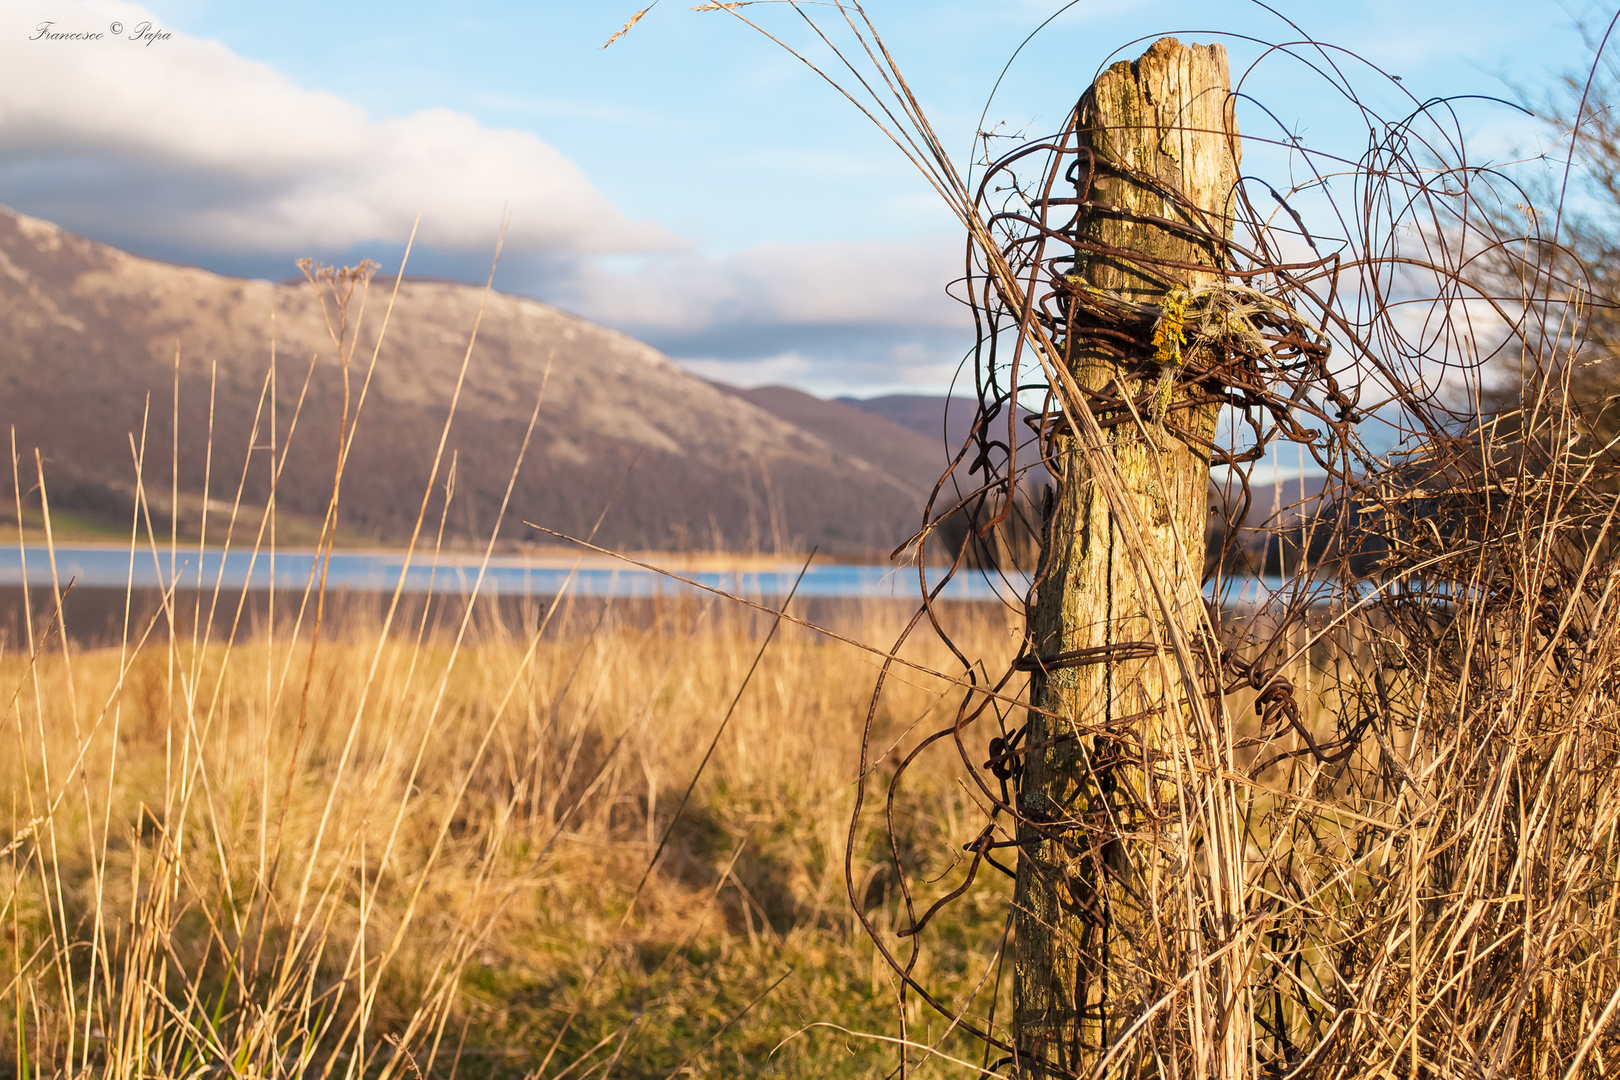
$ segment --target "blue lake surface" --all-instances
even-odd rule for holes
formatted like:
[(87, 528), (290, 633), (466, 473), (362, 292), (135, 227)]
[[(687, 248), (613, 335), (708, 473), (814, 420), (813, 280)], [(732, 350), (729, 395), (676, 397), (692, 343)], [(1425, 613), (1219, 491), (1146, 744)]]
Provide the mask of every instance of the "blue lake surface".
[[(693, 595), (701, 590), (657, 573), (596, 555), (574, 560), (564, 557), (493, 556), (479, 584), (480, 557), (463, 555), (414, 558), (408, 568), (403, 552), (334, 552), (327, 575), (328, 591), (392, 592), (403, 576), (405, 592), (470, 595), (476, 584), (479, 596), (550, 597), (565, 589), (577, 596), (627, 598)], [(79, 588), (165, 588), (177, 577), (180, 589), (224, 590), (303, 589), (318, 561), (314, 550), (280, 550), (275, 556), (243, 550), (181, 549), (138, 550), (132, 560), (128, 547), (82, 545), (55, 548), (56, 577), (64, 586), (71, 578)], [(857, 599), (917, 599), (921, 593), (916, 568), (869, 565), (815, 564), (806, 572), (796, 594), (802, 597)], [(771, 566), (754, 559), (747, 569), (671, 570), (706, 587), (751, 597), (767, 598), (787, 596), (802, 565), (786, 559)], [(44, 545), (0, 548), (0, 586), (50, 586), (52, 579), (50, 556)], [(939, 594), (942, 600), (989, 601), (1023, 590), (989, 582), (982, 574), (963, 570)], [(930, 583), (938, 582), (939, 570), (929, 570)]]
[[(579, 597), (645, 598), (695, 595), (703, 590), (656, 572), (593, 553), (575, 560), (559, 556), (492, 556), (479, 584), (480, 557), (472, 555), (417, 556), (408, 567), (401, 551), (334, 552), (327, 575), (328, 591), (392, 593), (403, 573), (405, 593), (468, 596), (475, 590), (484, 597), (552, 597), (563, 591)], [(77, 588), (164, 589), (177, 576), (180, 588), (231, 593), (269, 588), (303, 590), (317, 564), (317, 553), (308, 549), (282, 550), (274, 556), (243, 550), (180, 548), (137, 551), (132, 561), (128, 547), (73, 545), (56, 547), (56, 576), (64, 588), (71, 579)], [(848, 564), (815, 564), (805, 574), (796, 594), (805, 598), (915, 600), (921, 597), (916, 567)], [(803, 563), (754, 559), (747, 569), (683, 569), (677, 557), (669, 571), (711, 589), (757, 599), (786, 597)], [(939, 600), (1020, 602), (1028, 581), (1023, 575), (989, 579), (979, 571), (962, 570), (939, 593)], [(50, 552), (42, 545), (0, 547), (0, 586), (51, 586)], [(1279, 577), (1225, 579), (1222, 605), (1244, 607), (1265, 606), (1286, 583)], [(929, 568), (929, 585), (937, 584), (941, 570)], [(1214, 582), (1204, 590), (1213, 599)]]

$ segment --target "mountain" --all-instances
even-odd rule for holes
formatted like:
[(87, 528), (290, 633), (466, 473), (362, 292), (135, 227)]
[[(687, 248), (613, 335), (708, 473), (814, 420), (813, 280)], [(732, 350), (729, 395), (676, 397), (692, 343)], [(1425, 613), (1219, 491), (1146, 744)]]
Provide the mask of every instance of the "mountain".
[[(347, 543), (397, 543), (414, 526), (472, 328), (479, 327), (425, 528), (437, 529), (448, 467), (454, 458), (453, 494), (445, 518), (447, 535), (465, 544), (491, 529), (542, 382), (546, 382), (532, 444), (514, 485), (504, 538), (536, 539), (524, 519), (583, 536), (609, 503), (597, 541), (618, 548), (766, 550), (818, 544), (827, 552), (884, 552), (915, 530), (931, 480), (921, 437), (902, 448), (890, 424), (865, 432), (799, 425), (782, 412), (695, 378), (649, 346), (534, 300), (492, 293), (480, 312), (482, 289), (442, 281), (404, 280), (378, 344), (393, 281), (378, 277), (349, 303), (343, 336), (354, 343), (346, 367), (328, 331), (341, 306), (308, 284), (234, 279), (132, 256), (0, 207), (0, 424), (14, 429), (28, 491), (34, 447), (43, 455), (51, 507), (127, 526), (137, 487), (132, 445), (145, 447), (144, 485), (159, 518), (175, 484), (185, 529), (195, 528), (206, 486), (212, 534), (241, 484), (245, 504), (262, 507), (270, 496), (273, 457), (286, 454), (276, 493), (278, 512), (309, 530), (326, 512), (344, 415), (360, 414), (341, 489), (342, 534)], [(260, 402), (274, 358), (273, 390)]]
[[(789, 387), (773, 386), (745, 389), (715, 384), (722, 391), (740, 398), (817, 437), (829, 445), (874, 464), (902, 484), (923, 491), (930, 491), (948, 466), (948, 453), (937, 422), (931, 432), (893, 421), (878, 413), (865, 410), (848, 399), (826, 400)], [(947, 399), (918, 397), (918, 402), (932, 402), (937, 418), (943, 416)]]
[(911, 429), (937, 441), (948, 441), (954, 447), (960, 447), (969, 433), (977, 404), (968, 397), (959, 394), (950, 398), (922, 395), (887, 395), (869, 398), (843, 397), (835, 399), (840, 403)]
[[(978, 403), (969, 396), (959, 393), (950, 397), (919, 395), (888, 395), (870, 398), (841, 397), (836, 401), (927, 436), (934, 444), (949, 447), (952, 455), (961, 449), (971, 435)], [(1018, 459), (1023, 477), (1022, 486), (1026, 492), (1037, 492), (1052, 479), (1043, 466), (1036, 463), (1040, 450), (1033, 430), (1027, 422), (1036, 414), (1019, 407), (1017, 430), (1019, 442)], [(990, 441), (1005, 442), (1007, 438), (1007, 420), (1004, 412), (993, 423)]]

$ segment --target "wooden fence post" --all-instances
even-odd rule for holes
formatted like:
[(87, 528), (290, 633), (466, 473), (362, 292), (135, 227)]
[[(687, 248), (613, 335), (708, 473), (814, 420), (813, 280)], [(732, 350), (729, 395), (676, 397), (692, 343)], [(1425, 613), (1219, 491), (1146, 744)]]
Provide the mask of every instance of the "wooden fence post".
[[(1200, 621), (1211, 441), (1220, 405), (1205, 388), (1178, 383), (1176, 363), (1156, 364), (1174, 350), (1188, 290), (1221, 281), (1240, 157), (1224, 49), (1165, 38), (1134, 63), (1115, 63), (1089, 88), (1078, 109), (1078, 141), (1095, 155), (1092, 169), (1082, 155), (1077, 171), (1083, 199), (1072, 281), (1078, 289), (1106, 290), (1118, 299), (1160, 307), (1156, 341), (1144, 341), (1132, 363), (1105, 356), (1076, 336), (1068, 368), (1102, 422), (1102, 446), (1085, 449), (1068, 426), (1053, 438), (1051, 453), (1060, 484), (1045, 517), (1042, 579), (1030, 616), (1031, 650), (1037, 659), (1027, 731), (1016, 899), (1014, 1025), (1023, 1076), (1087, 1075), (1134, 1011), (1170, 989), (1154, 982), (1167, 965), (1143, 962), (1150, 953), (1184, 949), (1183, 943), (1155, 940), (1154, 904), (1176, 894), (1172, 876), (1196, 857), (1181, 846), (1173, 788), (1154, 776), (1155, 750), (1181, 729), (1189, 691), (1168, 652), (1173, 633), (1188, 641)], [(1134, 400), (1137, 416), (1105, 415), (1108, 395)], [(1098, 469), (1107, 467), (1115, 479), (1099, 484)]]

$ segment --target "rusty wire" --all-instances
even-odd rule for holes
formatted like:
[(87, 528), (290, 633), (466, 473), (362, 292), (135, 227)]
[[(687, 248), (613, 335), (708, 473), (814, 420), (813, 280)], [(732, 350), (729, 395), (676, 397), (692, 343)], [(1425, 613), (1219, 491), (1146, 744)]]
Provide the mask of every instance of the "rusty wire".
[[(1232, 240), (1177, 193), (1161, 191), (1184, 220), (1151, 222), (1195, 242), (1206, 264), (1176, 267), (1096, 244), (1075, 225), (1097, 175), (1121, 168), (1083, 151), (1076, 110), (1057, 134), (984, 159), (977, 181), (962, 176), (859, 0), (779, 1), (811, 29), (803, 49), (754, 19), (757, 5), (713, 4), (793, 52), (876, 125), (943, 199), (968, 234), (966, 272), (957, 287), (974, 314), (975, 425), (935, 492), (914, 542), (922, 604), (883, 665), (869, 706), (845, 877), (858, 919), (897, 978), (900, 1077), (939, 1047), (914, 1040), (909, 1005), (917, 999), (984, 1047), (983, 1075), (1314, 1077), (1607, 1075), (1620, 1046), (1620, 544), (1613, 373), (1587, 371), (1612, 357), (1614, 313), (1595, 303), (1611, 273), (1583, 265), (1564, 216), (1584, 130), (1596, 132), (1596, 195), (1619, 198), (1620, 143), (1607, 116), (1620, 87), (1598, 34), (1592, 75), (1575, 79), (1566, 155), (1543, 184), (1469, 157), (1463, 112), (1507, 103), (1414, 98), (1397, 79), (1289, 24), (1283, 43), (1227, 35), (1259, 56), (1234, 84), (1248, 145), (1284, 152), (1289, 183), (1243, 173), (1232, 191)], [(1046, 567), (1018, 562), (1018, 544), (1042, 533), (1063, 446), (1083, 446), (1112, 513), (1122, 490), (1097, 451), (1111, 425), (1158, 426), (1167, 446), (1194, 437), (1180, 419), (1201, 401), (1220, 402), (1227, 428), (1205, 451), (1218, 470), (1203, 612), (1191, 620), (1160, 602), (1170, 639), (1040, 653), (1032, 638), (999, 674), (952, 644), (939, 598), (954, 574), (987, 572), (1026, 624)], [(989, 993), (950, 1001), (931, 993), (920, 962), (941, 912), (998, 873), (1026, 878), (1046, 873), (1030, 852), (1061, 850), (1076, 937), (1063, 943), (1086, 992), (1066, 1005), (1077, 1046), (1061, 1061), (998, 1010), (1017, 907), (983, 925)], [(936, 634), (957, 655), (965, 688), (948, 723), (920, 737), (892, 772), (882, 822), (903, 920), (893, 935), (872, 918), (851, 869), (865, 839), (871, 740), (895, 654), (918, 631)], [(1214, 271), (1220, 304), (1253, 306), (1245, 333), (1206, 336), (1166, 381), (1164, 344), (1191, 298), (1165, 293), (1157, 306), (1074, 287), (1075, 256), (1131, 259), (1140, 271)], [(985, 812), (961, 837), (964, 864), (937, 875), (938, 853), (909, 851), (899, 823), (905, 774), (923, 761), (959, 772)], [(1138, 664), (1151, 651), (1165, 673), (1162, 700), (1096, 725), (1046, 709), (1034, 696), (1047, 678), (1077, 666)], [(1291, 85), (1323, 87), (1364, 124), (1366, 143), (1337, 155), (1298, 138), (1246, 88), (1262, 64), (1288, 64)], [(1251, 497), (1256, 463), (1290, 442), (1321, 473), (1321, 493), (1266, 512)], [(1023, 788), (1029, 763), (1059, 744), (1075, 766), (1086, 805), (1038, 805)], [(1066, 367), (1076, 349), (1114, 358), (1113, 390), (1079, 387)], [(1229, 587), (1276, 558), (1284, 580), (1255, 603)], [(927, 574), (927, 544), (965, 517), (942, 579)], [(1149, 720), (1194, 717), (1155, 744)], [(1170, 878), (1176, 892), (1146, 896), (1135, 883)], [(1127, 556), (1141, 566), (1150, 552), (1126, 536)], [(1134, 924), (1115, 917), (1120, 900), (1138, 905)], [(1058, 733), (1030, 740), (1036, 718)]]
[[(1348, 54), (1308, 40), (1265, 46), (1358, 103), (1370, 138), (1360, 159), (1316, 152), (1289, 136), (1244, 138), (1290, 149), (1308, 179), (1287, 186), (1244, 175), (1234, 192), (1235, 237), (1162, 219), (1138, 219), (1190, 233), (1220, 267), (1214, 304), (1246, 304), (1249, 330), (1189, 349), (1168, 402), (1152, 383), (1165, 310), (1077, 284), (1077, 258), (1131, 259), (1152, 273), (1152, 259), (1090, 241), (1079, 224), (1099, 170), (1126, 171), (1080, 145), (1078, 106), (1060, 132), (987, 160), (972, 197), (963, 294), (974, 313), (976, 420), (929, 503), (917, 548), (956, 515), (971, 523), (941, 578), (918, 571), (924, 602), (899, 643), (925, 627), (951, 643), (937, 599), (954, 574), (987, 572), (1026, 614), (1046, 567), (1015, 564), (998, 535), (1040, 536), (1055, 493), (1054, 443), (1084, 407), (1101, 430), (1151, 417), (1178, 439), (1195, 440), (1177, 414), (1211, 401), (1222, 405), (1224, 437), (1202, 445), (1216, 471), (1204, 662), (1184, 692), (1253, 711), (1235, 743), (1252, 791), (1277, 777), (1307, 818), (1338, 797), (1347, 806), (1387, 808), (1417, 789), (1418, 753), (1398, 750), (1437, 708), (1448, 754), (1551, 736), (1560, 725), (1604, 733), (1587, 747), (1617, 765), (1612, 704), (1593, 680), (1615, 672), (1614, 633), (1601, 625), (1620, 566), (1613, 558), (1616, 472), (1567, 392), (1571, 358), (1581, 353), (1581, 271), (1532, 212), (1517, 233), (1511, 206), (1535, 202), (1512, 172), (1470, 163), (1455, 100), (1412, 101), (1404, 117), (1378, 117), (1339, 72)], [(1104, 877), (1124, 819), (1157, 829), (1118, 778), (1148, 753), (1135, 725), (1166, 706), (1028, 746), (1025, 725), (1007, 704), (1050, 670), (1154, 656), (1153, 641), (1039, 656), (1027, 641), (1008, 669), (990, 676), (953, 645), (967, 683), (950, 723), (921, 738), (894, 770), (884, 798), (885, 829), (907, 921), (891, 942), (867, 916), (850, 878), (856, 913), (899, 979), (903, 1035), (906, 998), (915, 996), (986, 1046), (986, 1071), (1032, 1069), (1027, 1048), (991, 1004), (939, 1000), (915, 974), (935, 916), (994, 872), (1015, 877), (1018, 851), (1036, 837), (1072, 844), (1074, 817), (1037, 810), (1023, 799), (1024, 757), (1059, 740), (1081, 742), (1102, 811), (1084, 816), (1091, 848), (1073, 851)], [(1328, 860), (1326, 843), (1301, 836), (1295, 819), (1292, 855), (1266, 872), (1275, 900), (1253, 907), (1267, 946), (1254, 971), (1256, 1057), (1268, 1075), (1347, 1075), (1408, 1053), (1415, 1071), (1441, 1075), (1491, 1049), (1515, 1076), (1586, 1058), (1596, 991), (1620, 985), (1620, 973), (1591, 969), (1580, 1023), (1551, 1022), (1545, 966), (1505, 964), (1455, 976), (1498, 1008), (1531, 1006), (1519, 1032), (1505, 1035), (1478, 1008), (1461, 1022), (1432, 1022), (1393, 1055), (1370, 1044), (1359, 1020), (1431, 976), (1378, 980), (1373, 955), (1297, 876), (1295, 861)], [(981, 798), (986, 819), (961, 841), (967, 864), (938, 885), (920, 881), (895, 823), (905, 774), (930, 752), (947, 746)], [(1567, 749), (1494, 764), (1475, 755), (1426, 793), (1443, 848), (1479, 823), (1464, 792), (1525, 779)], [(1323, 475), (1321, 495), (1264, 513), (1250, 493), (1257, 464), (1290, 443)], [(1127, 1029), (1128, 1011), (1098, 1029), (1152, 1043), (1124, 1072), (1155, 1073), (1192, 1038), (1169, 1018)], [(1078, 348), (1111, 356), (1122, 377), (1076, 402), (1049, 374)], [(1230, 583), (1292, 551), (1292, 573), (1259, 604), (1231, 603)], [(1500, 720), (1513, 676), (1542, 661), (1552, 679), (1513, 724)], [(1351, 832), (1331, 859), (1366, 871), (1372, 847), (1398, 827), (1373, 824)], [(1482, 405), (1490, 373), (1516, 365), (1517, 410)], [(1374, 883), (1354, 894), (1362, 920), (1392, 919), (1398, 897)], [(1523, 888), (1485, 923), (1499, 930), (1527, 911)], [(1413, 893), (1436, 897), (1449, 870), (1435, 862)], [(863, 829), (864, 787), (850, 830), (850, 859)], [(883, 698), (886, 669), (872, 696), (867, 739)], [(877, 37), (857, 5), (849, 26)], [(1437, 927), (1454, 909), (1427, 898)], [(1422, 985), (1457, 1006), (1459, 989)], [(1105, 943), (1111, 915), (1091, 913)], [(1039, 1075), (1077, 1075), (1038, 1061)], [(1490, 872), (1518, 881), (1498, 858)], [(1308, 701), (1297, 680), (1317, 679)]]

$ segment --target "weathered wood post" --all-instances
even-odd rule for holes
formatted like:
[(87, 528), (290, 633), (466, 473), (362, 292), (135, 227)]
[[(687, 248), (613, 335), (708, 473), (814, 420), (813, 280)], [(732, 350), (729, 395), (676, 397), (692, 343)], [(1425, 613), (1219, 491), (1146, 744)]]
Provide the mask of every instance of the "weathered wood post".
[[(1155, 979), (1164, 966), (1142, 962), (1150, 950), (1179, 950), (1185, 944), (1156, 938), (1154, 903), (1191, 857), (1177, 841), (1179, 812), (1152, 776), (1156, 749), (1182, 724), (1187, 692), (1168, 654), (1172, 622), (1192, 632), (1199, 623), (1210, 454), (1219, 405), (1208, 393), (1152, 363), (1158, 343), (1146, 340), (1129, 364), (1107, 356), (1075, 335), (1069, 369), (1082, 390), (1119, 397), (1122, 389), (1137, 403), (1137, 417), (1103, 416), (1105, 405), (1091, 405), (1100, 420), (1124, 421), (1102, 428), (1103, 455), (1088, 455), (1067, 427), (1054, 437), (1053, 456), (1060, 483), (1046, 516), (1042, 558), (1048, 566), (1029, 623), (1038, 665), (1030, 700), (1053, 715), (1030, 714), (1022, 792), (1021, 853), (1016, 884), (1015, 1031), (1024, 1076), (1086, 1075), (1130, 1018), (1131, 1005), (1150, 1001), (1169, 989)], [(1239, 153), (1224, 47), (1187, 45), (1166, 37), (1134, 63), (1115, 63), (1089, 88), (1079, 107), (1079, 142), (1096, 156), (1094, 179), (1080, 219), (1080, 239), (1119, 253), (1102, 254), (1076, 246), (1075, 284), (1162, 309), (1157, 337), (1177, 331), (1174, 317), (1188, 290), (1220, 280), (1225, 251), (1213, 237), (1229, 238)], [(1118, 483), (1098, 483), (1098, 467), (1110, 467)]]

